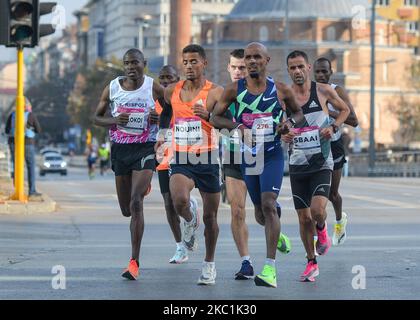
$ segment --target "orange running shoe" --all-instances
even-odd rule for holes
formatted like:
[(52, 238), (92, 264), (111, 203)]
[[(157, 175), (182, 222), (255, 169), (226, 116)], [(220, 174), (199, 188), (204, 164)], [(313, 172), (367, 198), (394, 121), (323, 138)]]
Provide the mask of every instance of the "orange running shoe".
[(137, 260), (131, 259), (127, 268), (127, 270), (126, 268), (121, 276), (130, 280), (137, 280), (137, 279), (139, 275), (139, 266), (136, 261)]

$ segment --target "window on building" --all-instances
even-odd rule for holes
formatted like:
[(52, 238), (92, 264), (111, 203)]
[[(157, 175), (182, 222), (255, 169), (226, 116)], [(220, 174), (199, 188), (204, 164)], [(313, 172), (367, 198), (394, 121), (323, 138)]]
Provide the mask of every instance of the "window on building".
[(211, 29), (209, 29), (206, 34), (206, 43), (208, 44), (212, 44), (213, 42), (213, 30)]
[(105, 56), (104, 39), (104, 32), (102, 31), (98, 31), (97, 34), (97, 57), (102, 58)]
[(381, 29), (379, 31), (379, 45), (385, 45), (385, 42), (384, 31), (385, 30)]
[(419, 23), (416, 21), (408, 21), (410, 22), (406, 22), (406, 30), (409, 32), (418, 32), (419, 30)]
[(389, 2), (391, 1), (388, 0), (377, 0), (377, 5), (380, 6), (389, 6)]
[(417, 6), (418, 4), (418, 0), (404, 0), (404, 6)]
[(326, 41), (334, 41), (338, 40), (336, 38), (336, 31), (335, 27), (331, 26), (327, 28), (326, 33)]
[(388, 80), (388, 63), (384, 63), (383, 66), (383, 70), (382, 74), (383, 78), (383, 82), (385, 82), (385, 84)]
[(269, 35), (268, 28), (265, 26), (261, 26), (259, 30), (259, 41), (263, 42), (267, 42), (269, 39)]

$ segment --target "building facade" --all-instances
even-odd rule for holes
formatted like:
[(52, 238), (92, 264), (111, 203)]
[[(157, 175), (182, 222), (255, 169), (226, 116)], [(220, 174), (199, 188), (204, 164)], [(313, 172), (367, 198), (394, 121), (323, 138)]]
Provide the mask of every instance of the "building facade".
[[(88, 13), (89, 20), (88, 43), (88, 65), (93, 65), (98, 58), (109, 59), (113, 57), (121, 58), (125, 51), (132, 47), (140, 48), (148, 59), (149, 67), (154, 70), (158, 69), (162, 64), (167, 63), (170, 53), (170, 0), (90, 0), (85, 8)], [(237, 0), (192, 0), (192, 13), (191, 42), (197, 42), (201, 41), (201, 20), (220, 15), (228, 15)]]
[(390, 21), (389, 27), (392, 32), (390, 38), (393, 44), (415, 48), (416, 53), (419, 54), (420, 38), (420, 30), (419, 26), (420, 20), (420, 0), (377, 0), (377, 11), (380, 16)]
[[(217, 79), (220, 84), (228, 83), (229, 79), (226, 70), (229, 54), (233, 49), (244, 47), (252, 41), (262, 42), (268, 47), (271, 57), (269, 72), (275, 79), (291, 83), (287, 72), (286, 57), (289, 52), (296, 49), (305, 51), (312, 62), (319, 57), (326, 57), (330, 59), (335, 72), (332, 81), (344, 87), (348, 90), (360, 122), (361, 134), (365, 148), (368, 143), (370, 122), (370, 20), (371, 14), (369, 1), (359, 0), (289, 0), (286, 10), (287, 0), (268, 0), (261, 2), (250, 0), (240, 0), (230, 14), (220, 21), (218, 28), (218, 40), (216, 44), (212, 33), (214, 29), (214, 22), (202, 22), (202, 39), (208, 54), (209, 66), (207, 73), (212, 80)], [(375, 135), (377, 143), (385, 146), (401, 143), (399, 136), (399, 117), (392, 111), (402, 95), (409, 100), (420, 99), (419, 94), (410, 86), (409, 69), (416, 58), (414, 48), (389, 41), (394, 31), (390, 27), (390, 21), (379, 16), (376, 22), (376, 46)], [(407, 30), (401, 30), (400, 38), (404, 37)], [(288, 11), (288, 24), (286, 20), (286, 11)]]

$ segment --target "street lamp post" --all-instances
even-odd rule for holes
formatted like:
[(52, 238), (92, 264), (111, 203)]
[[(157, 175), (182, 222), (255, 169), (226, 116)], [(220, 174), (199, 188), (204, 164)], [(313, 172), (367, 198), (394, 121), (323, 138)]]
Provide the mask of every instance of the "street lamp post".
[(369, 175), (374, 175), (375, 163), (375, 156), (376, 158), (375, 149), (375, 32), (376, 10), (376, 0), (372, 0), (372, 6), (371, 29), (371, 35), (370, 33), (371, 41), (371, 72), (370, 87), (371, 85), (370, 92), (370, 121), (369, 144)]
[[(289, 53), (289, 36), (290, 38), (289, 31), (289, 0), (286, 0), (285, 17), (285, 43), (284, 47), (285, 53), (285, 59)], [(285, 83), (289, 83), (290, 79), (288, 74), (287, 69), (286, 70), (284, 73), (284, 75)]]
[(139, 17), (135, 18), (135, 22), (137, 23), (138, 27), (138, 47), (143, 53), (144, 45), (144, 30), (149, 27), (149, 23), (148, 23), (152, 18), (152, 16), (147, 14), (146, 14)]
[(219, 42), (218, 44), (219, 38), (218, 40), (219, 34), (219, 15), (216, 14), (214, 17), (214, 38), (213, 43), (214, 63), (214, 74), (213, 81), (218, 84), (219, 80)]

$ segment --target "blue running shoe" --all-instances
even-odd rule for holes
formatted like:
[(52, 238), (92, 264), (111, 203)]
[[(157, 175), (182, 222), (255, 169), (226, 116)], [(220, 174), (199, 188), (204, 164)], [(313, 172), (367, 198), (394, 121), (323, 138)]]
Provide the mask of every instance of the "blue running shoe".
[(235, 280), (244, 280), (253, 279), (254, 277), (254, 272), (253, 267), (250, 262), (249, 260), (244, 260), (242, 263), (242, 265), (240, 271), (235, 274)]

